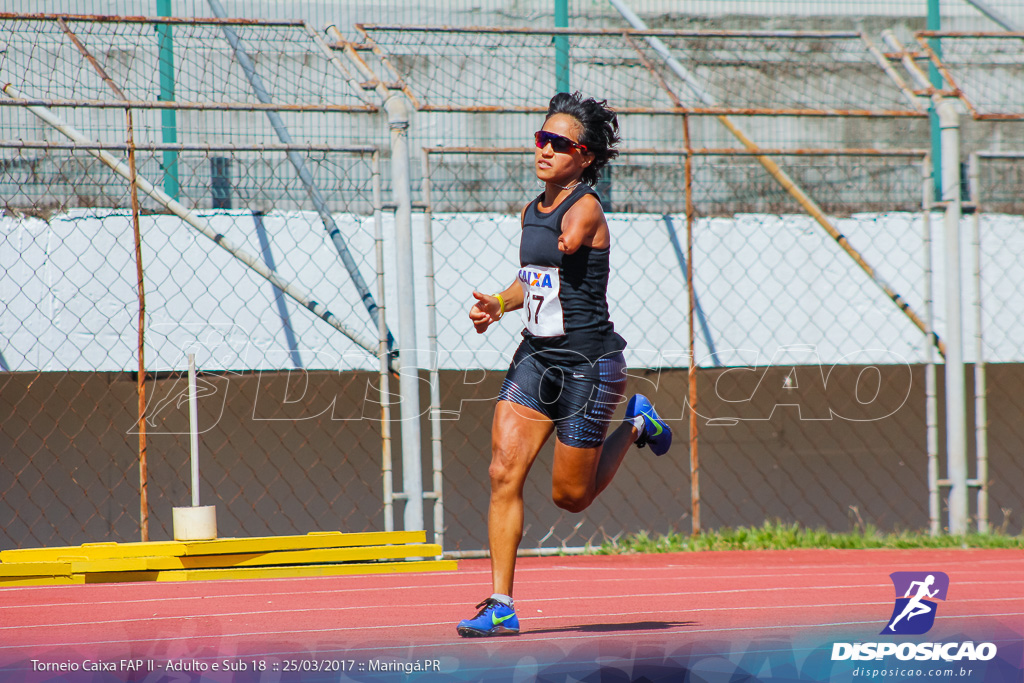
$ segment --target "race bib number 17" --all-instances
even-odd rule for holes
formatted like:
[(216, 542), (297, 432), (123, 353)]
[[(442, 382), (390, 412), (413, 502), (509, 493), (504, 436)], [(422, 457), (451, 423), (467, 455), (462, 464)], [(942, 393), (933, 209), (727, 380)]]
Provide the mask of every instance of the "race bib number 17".
[(524, 326), (533, 336), (542, 337), (565, 335), (563, 315), (559, 294), (560, 288), (559, 269), (555, 267), (526, 266), (520, 269), (518, 277), (523, 290), (524, 302), (522, 313)]

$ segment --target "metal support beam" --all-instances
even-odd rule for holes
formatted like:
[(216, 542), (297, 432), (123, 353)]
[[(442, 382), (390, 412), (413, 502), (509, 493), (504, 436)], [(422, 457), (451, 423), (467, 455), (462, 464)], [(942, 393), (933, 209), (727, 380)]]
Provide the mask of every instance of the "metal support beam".
[(1023, 27), (1004, 15), (1002, 13), (981, 0), (965, 0), (968, 4), (972, 6), (998, 25), (1005, 30), (1011, 32), (1024, 32), (1024, 27)]
[(391, 500), (405, 500), (404, 522), (406, 530), (424, 530), (421, 437), (417, 337), (416, 333), (414, 262), (411, 223), (412, 206), (409, 139), (408, 135), (410, 112), (408, 101), (401, 91), (390, 92), (356, 53), (335, 26), (327, 26), (326, 31), (343, 49), (358, 73), (371, 82), (386, 112), (391, 139), (392, 195), (395, 207), (396, 288), (398, 292), (399, 352), (402, 361), (399, 373), (400, 412), (402, 443), (403, 492), (390, 494)]
[[(556, 88), (557, 92), (570, 92), (569, 44), (568, 36), (564, 34), (554, 35)], [(568, 0), (554, 0), (554, 23), (556, 28), (567, 28), (569, 24), (568, 9)]]
[[(927, 472), (928, 482), (929, 534), (934, 537), (941, 533), (941, 496), (939, 486), (937, 371), (934, 359), (934, 348), (932, 344), (925, 344), (925, 417)], [(926, 325), (929, 330), (934, 329), (933, 266), (932, 262), (933, 246), (933, 234), (931, 218), (935, 203), (935, 183), (933, 177), (934, 167), (930, 158), (926, 155), (922, 167), (923, 186), (922, 191), (922, 229), (924, 281), (924, 308)]]
[(391, 138), (392, 193), (396, 206), (395, 219), (396, 286), (398, 292), (399, 350), (402, 361), (400, 372), (403, 490), (406, 499), (404, 515), (405, 530), (424, 530), (420, 411), (420, 385), (417, 363), (417, 347), (413, 242), (411, 223), (412, 205), (408, 130), (409, 126), (409, 110), (406, 97), (396, 92), (383, 103), (387, 115)]
[[(337, 251), (364, 305), (375, 324), (378, 320), (378, 307), (370, 290), (363, 278), (334, 220), (323, 196), (308, 169), (302, 156), (297, 151), (291, 150), (285, 154), (294, 167)], [(274, 101), (256, 70), (255, 65), (242, 45), (235, 30), (225, 24), (222, 29), (227, 40), (250, 85), (260, 102), (270, 106)], [(293, 140), (278, 111), (268, 109), (266, 114), (277, 136), (284, 145), (293, 145)], [(208, 0), (211, 10), (220, 19), (226, 19), (226, 14), (219, 0)]]
[(946, 458), (947, 474), (951, 484), (949, 495), (949, 532), (956, 535), (966, 534), (968, 527), (967, 440), (966, 388), (963, 353), (963, 339), (960, 231), (960, 222), (962, 214), (959, 115), (952, 100), (940, 99), (935, 106), (939, 119), (943, 157), (942, 168), (942, 199), (945, 206), (944, 232), (946, 331), (945, 378), (946, 420)]
[(422, 158), (422, 187), (423, 197), (426, 207), (424, 218), (425, 263), (426, 277), (428, 351), (430, 355), (430, 408), (433, 491), (424, 493), (424, 499), (434, 499), (434, 543), (444, 548), (443, 481), (443, 465), (440, 384), (438, 365), (436, 290), (436, 283), (434, 261), (434, 246), (432, 221), (433, 213), (431, 194), (429, 153), (423, 149)]
[[(939, 92), (933, 90), (931, 97), (939, 122), (942, 162), (941, 200), (945, 210), (943, 243), (946, 309), (945, 354), (946, 479), (936, 482), (936, 486), (950, 486), (948, 502), (949, 518), (948, 530), (952, 534), (964, 534), (968, 531), (969, 509), (969, 486), (973, 485), (967, 475), (967, 402), (963, 352), (962, 289), (960, 224), (962, 213), (959, 114), (956, 107), (956, 100), (945, 97)], [(904, 66), (918, 85), (925, 88), (929, 86), (928, 77), (890, 30), (882, 34), (888, 45), (901, 55)]]
[[(158, 56), (160, 91), (158, 99), (165, 102), (173, 102), (175, 98), (175, 87), (172, 26), (168, 24), (156, 25), (158, 45)], [(178, 152), (166, 149), (163, 154), (164, 190), (169, 196), (176, 200), (180, 199), (180, 187), (178, 169)], [(170, 144), (177, 143), (176, 109), (163, 109), (161, 113), (162, 142)], [(172, 16), (171, 0), (157, 0), (157, 14), (164, 16)]]
[[(935, 183), (935, 196), (942, 197), (942, 184), (943, 180), (942, 169), (942, 151), (940, 126), (936, 106), (933, 102), (929, 108), (929, 113), (931, 144), (931, 156), (934, 167), (933, 172), (933, 179)], [(941, 30), (941, 23), (940, 0), (928, 0), (927, 9), (926, 26), (929, 31), (936, 31)], [(934, 64), (929, 64), (928, 73), (928, 81), (933, 88), (941, 89), (943, 81), (940, 73)], [(941, 43), (938, 38), (929, 39), (929, 45), (940, 58), (942, 54)]]
[(378, 299), (380, 303), (380, 314), (378, 322), (380, 372), (379, 370), (381, 410), (382, 465), (382, 479), (385, 531), (394, 531), (394, 500), (391, 413), (390, 370), (388, 360), (386, 313), (385, 267), (383, 227), (383, 191), (379, 152), (374, 152), (372, 159), (372, 187), (374, 211), (374, 233)]
[[(284, 280), (266, 266), (261, 259), (241, 250), (224, 235), (215, 231), (208, 221), (172, 198), (141, 176), (136, 176), (137, 187), (171, 213), (179, 217), (188, 225), (204, 235), (256, 273), (292, 298), (303, 307), (332, 326), (369, 353), (375, 355), (377, 345), (363, 338), (360, 334), (349, 329), (321, 303), (315, 301), (292, 284)], [(47, 108), (26, 103), (25, 108), (77, 144), (124, 179), (131, 181), (132, 175), (129, 168), (107, 152), (97, 147), (96, 141), (90, 140)], [(6, 84), (0, 92), (13, 99), (25, 101), (26, 97), (11, 84)]]
[(973, 245), (973, 276), (974, 290), (973, 302), (975, 317), (975, 344), (974, 377), (976, 475), (978, 484), (977, 501), (977, 528), (979, 533), (989, 533), (988, 498), (988, 438), (987, 375), (983, 330), (982, 287), (981, 214), (981, 201), (979, 158), (976, 154), (971, 154), (968, 164), (968, 175), (969, 197), (973, 210), (971, 214)]
[[(149, 540), (148, 467), (146, 424), (145, 349), (145, 293), (140, 224), (140, 206), (138, 198), (138, 181), (134, 135), (133, 113), (130, 107), (125, 107), (126, 121), (128, 174), (126, 178), (129, 183), (136, 266), (138, 299), (139, 303), (137, 352), (138, 358), (137, 389), (138, 399), (140, 503), (140, 538), (144, 542)], [(57, 19), (58, 25), (90, 64), (119, 100), (125, 101), (126, 97), (120, 87), (115, 83), (66, 22), (62, 19)]]

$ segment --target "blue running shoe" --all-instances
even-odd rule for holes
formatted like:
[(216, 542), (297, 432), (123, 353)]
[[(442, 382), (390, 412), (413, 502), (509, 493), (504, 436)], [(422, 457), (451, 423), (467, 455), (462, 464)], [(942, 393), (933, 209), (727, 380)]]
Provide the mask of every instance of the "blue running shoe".
[(475, 618), (460, 621), (457, 627), (458, 635), (465, 637), (482, 637), (502, 635), (519, 635), (519, 623), (514, 609), (492, 598), (488, 598), (475, 607), (482, 608)]
[(668, 424), (659, 417), (648, 399), (640, 394), (636, 394), (628, 401), (625, 418), (626, 422), (632, 422), (637, 415), (643, 415), (645, 430), (635, 442), (640, 449), (648, 445), (656, 456), (661, 456), (669, 450), (672, 440), (672, 431)]

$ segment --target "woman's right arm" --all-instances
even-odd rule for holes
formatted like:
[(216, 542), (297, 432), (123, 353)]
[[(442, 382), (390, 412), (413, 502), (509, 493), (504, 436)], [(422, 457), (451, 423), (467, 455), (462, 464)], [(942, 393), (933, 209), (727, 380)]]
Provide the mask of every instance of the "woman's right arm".
[(501, 319), (506, 312), (522, 309), (523, 303), (523, 292), (518, 279), (505, 289), (493, 295), (488, 295), (474, 291), (473, 296), (476, 300), (469, 312), (469, 316), (477, 332), (482, 333), (486, 331), (491, 324)]

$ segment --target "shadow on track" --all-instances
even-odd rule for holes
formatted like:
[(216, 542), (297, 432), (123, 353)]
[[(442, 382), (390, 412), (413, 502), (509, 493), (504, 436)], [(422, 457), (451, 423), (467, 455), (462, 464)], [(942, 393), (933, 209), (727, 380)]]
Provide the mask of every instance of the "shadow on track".
[(524, 628), (523, 634), (584, 633), (606, 633), (640, 631), (653, 631), (673, 629), (683, 627), (695, 626), (699, 622), (689, 621), (672, 622), (660, 621), (642, 621), (638, 622), (632, 622), (609, 624), (587, 624), (541, 629)]

